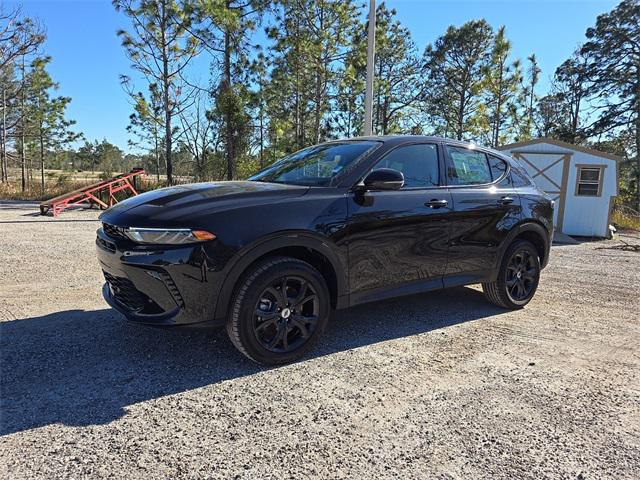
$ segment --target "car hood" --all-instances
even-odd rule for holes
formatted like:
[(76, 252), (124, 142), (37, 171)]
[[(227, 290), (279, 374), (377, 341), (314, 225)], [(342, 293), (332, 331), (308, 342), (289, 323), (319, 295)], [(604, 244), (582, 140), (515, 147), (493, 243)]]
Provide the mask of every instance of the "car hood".
[(186, 219), (206, 215), (227, 209), (234, 209), (255, 204), (274, 203), (304, 195), (310, 187), (248, 181), (227, 181), (221, 182), (197, 183), (164, 188), (147, 192), (125, 200), (111, 207), (100, 216), (101, 221), (121, 226), (162, 227), (177, 224), (184, 225)]

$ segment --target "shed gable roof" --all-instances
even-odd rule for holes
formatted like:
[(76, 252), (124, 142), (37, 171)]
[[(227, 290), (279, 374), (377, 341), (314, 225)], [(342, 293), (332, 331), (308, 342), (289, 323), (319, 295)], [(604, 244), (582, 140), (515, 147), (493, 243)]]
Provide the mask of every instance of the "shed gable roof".
[(530, 140), (514, 143), (498, 147), (497, 150), (504, 151), (509, 151), (518, 149), (523, 147), (540, 144), (548, 144), (557, 146), (568, 150), (572, 150), (581, 152), (595, 156), (621, 162), (622, 158), (616, 155), (610, 154), (586, 147), (572, 144), (559, 140), (547, 138), (538, 138)]

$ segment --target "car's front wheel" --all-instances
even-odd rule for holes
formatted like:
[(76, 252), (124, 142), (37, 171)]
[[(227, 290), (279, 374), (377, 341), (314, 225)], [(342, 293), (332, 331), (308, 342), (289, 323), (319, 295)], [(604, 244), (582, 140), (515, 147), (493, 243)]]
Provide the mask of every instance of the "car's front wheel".
[(524, 240), (518, 240), (508, 248), (502, 260), (498, 276), (495, 281), (481, 284), (485, 295), (490, 302), (503, 308), (516, 309), (522, 308), (533, 298), (538, 286), (540, 274), (540, 262), (537, 250), (531, 242)]
[(227, 332), (234, 345), (246, 356), (255, 362), (272, 365), (291, 362), (303, 356), (315, 343), (325, 329), (330, 313), (330, 301), (328, 288), (322, 275), (308, 263), (294, 258), (285, 257), (269, 258), (253, 266), (245, 275), (236, 290), (227, 324)]

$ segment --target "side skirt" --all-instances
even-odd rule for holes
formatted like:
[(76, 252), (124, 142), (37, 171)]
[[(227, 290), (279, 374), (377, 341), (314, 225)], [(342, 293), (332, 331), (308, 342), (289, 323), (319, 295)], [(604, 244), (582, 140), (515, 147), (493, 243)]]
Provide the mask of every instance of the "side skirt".
[(428, 291), (436, 290), (444, 288), (443, 278), (435, 278), (437, 279), (424, 280), (385, 287), (367, 290), (361, 292), (357, 292), (350, 295), (350, 299), (349, 306), (353, 306), (361, 304), (390, 298), (416, 294)]
[(345, 303), (339, 302), (338, 309), (346, 308), (357, 305), (391, 298), (417, 294), (447, 288), (487, 282), (492, 280), (491, 272), (479, 272), (472, 274), (464, 274), (448, 276), (444, 278), (440, 278), (406, 283), (389, 287), (378, 288), (355, 293), (350, 295), (349, 303)]

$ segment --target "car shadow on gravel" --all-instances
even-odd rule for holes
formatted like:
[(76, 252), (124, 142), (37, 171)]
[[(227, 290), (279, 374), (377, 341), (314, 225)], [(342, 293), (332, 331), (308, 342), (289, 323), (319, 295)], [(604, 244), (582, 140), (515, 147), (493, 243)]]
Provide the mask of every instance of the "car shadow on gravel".
[[(0, 409), (0, 436), (57, 423), (73, 426), (105, 424), (124, 416), (126, 407), (137, 403), (256, 373), (265, 369), (246, 360), (232, 346), (223, 330), (158, 329), (128, 324), (110, 309), (92, 311), (69, 310), (38, 317), (0, 322), (0, 382), (2, 402)], [(461, 323), (499, 314), (505, 311), (486, 303), (480, 291), (468, 288), (456, 288), (443, 291), (400, 298), (357, 307), (337, 313), (311, 357), (318, 357), (384, 341), (423, 333)]]

